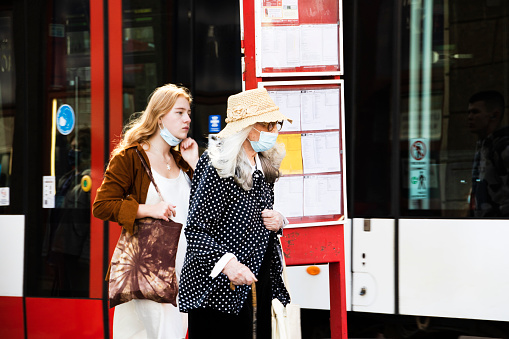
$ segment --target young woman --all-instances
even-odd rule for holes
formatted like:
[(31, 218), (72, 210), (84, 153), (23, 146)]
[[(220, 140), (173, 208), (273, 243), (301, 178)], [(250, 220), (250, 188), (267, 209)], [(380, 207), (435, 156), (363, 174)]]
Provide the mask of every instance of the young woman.
[[(171, 84), (157, 88), (151, 95), (149, 102), (142, 114), (125, 127), (122, 139), (112, 153), (110, 161), (105, 173), (103, 182), (98, 190), (93, 206), (93, 215), (101, 219), (116, 222), (132, 234), (135, 219), (148, 217), (167, 220), (171, 219), (184, 225), (187, 217), (191, 178), (199, 157), (197, 143), (192, 139), (187, 137), (191, 120), (191, 111), (190, 106), (192, 99), (187, 89)], [(116, 306), (113, 325), (113, 338), (185, 338), (187, 322), (175, 306), (150, 300), (137, 299)], [(184, 233), (182, 231), (179, 242), (176, 263), (176, 272), (178, 278), (182, 266), (186, 248)], [(136, 150), (141, 154), (150, 168), (154, 179), (165, 201), (161, 201), (146, 171)], [(176, 145), (180, 145), (180, 150), (175, 149)]]

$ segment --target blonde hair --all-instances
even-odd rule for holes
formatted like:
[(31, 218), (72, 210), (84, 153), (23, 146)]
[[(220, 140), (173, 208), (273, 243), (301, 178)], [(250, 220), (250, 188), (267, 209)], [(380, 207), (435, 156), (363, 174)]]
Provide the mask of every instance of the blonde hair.
[(149, 101), (145, 110), (140, 113), (135, 113), (131, 116), (130, 120), (123, 129), (122, 137), (120, 141), (112, 152), (112, 157), (120, 152), (124, 149), (132, 145), (137, 142), (142, 143), (148, 140), (153, 134), (157, 132), (159, 119), (171, 110), (175, 104), (178, 98), (182, 96), (188, 100), (191, 105), (192, 98), (187, 88), (178, 86), (173, 84), (167, 84), (157, 88), (149, 95)]
[[(247, 191), (251, 189), (253, 185), (252, 178), (252, 167), (249, 159), (244, 149), (243, 144), (247, 137), (253, 126), (251, 125), (238, 132), (218, 140), (218, 142), (209, 147), (208, 151), (212, 166), (214, 167), (221, 178), (233, 177), (235, 182), (242, 188)], [(258, 153), (265, 178), (268, 182), (273, 183), (281, 176), (279, 168), (286, 153), (284, 144), (277, 144), (268, 151)]]

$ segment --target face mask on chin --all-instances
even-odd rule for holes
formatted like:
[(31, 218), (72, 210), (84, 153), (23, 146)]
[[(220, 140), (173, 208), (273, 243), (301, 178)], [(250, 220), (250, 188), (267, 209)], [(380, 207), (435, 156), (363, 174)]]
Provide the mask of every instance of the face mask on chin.
[(251, 145), (253, 148), (255, 152), (263, 152), (271, 149), (276, 144), (277, 136), (278, 138), (278, 133), (274, 133), (262, 131), (259, 131), (255, 128), (260, 134), (260, 137), (258, 141), (253, 141), (249, 140)]
[(163, 126), (163, 128), (162, 129), (159, 125), (160, 130), (160, 134), (163, 139), (172, 147), (179, 145), (182, 140), (183, 139), (180, 139), (171, 134), (167, 128), (161, 123)]

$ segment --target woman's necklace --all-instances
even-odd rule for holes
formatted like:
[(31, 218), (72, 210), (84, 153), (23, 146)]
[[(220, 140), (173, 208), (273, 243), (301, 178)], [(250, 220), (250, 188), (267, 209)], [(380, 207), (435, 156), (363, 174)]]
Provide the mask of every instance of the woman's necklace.
[[(163, 161), (167, 162), (166, 163), (166, 167), (168, 171), (171, 171), (171, 167), (169, 161), (166, 161), (164, 158), (164, 152), (163, 154)], [(163, 153), (160, 150), (149, 142), (149, 144), (150, 146), (155, 148), (156, 150), (157, 151), (161, 153)]]

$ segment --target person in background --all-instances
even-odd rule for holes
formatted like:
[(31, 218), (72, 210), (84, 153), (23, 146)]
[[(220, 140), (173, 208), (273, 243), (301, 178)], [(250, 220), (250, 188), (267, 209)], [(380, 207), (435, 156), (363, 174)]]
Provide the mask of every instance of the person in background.
[(290, 302), (289, 295), (281, 278), (282, 264), (282, 252), (277, 236), (287, 221), (279, 212), (272, 210), (274, 201), (274, 183), (280, 176), (279, 167), (285, 155), (284, 145), (276, 145), (278, 131), (286, 118), (272, 100), (265, 89), (254, 89), (230, 96), (228, 100), (226, 126), (218, 135), (218, 139), (200, 158), (192, 181), (190, 207), (185, 232), (188, 244), (179, 290), (179, 308), (189, 314), (189, 339), (218, 337), (225, 338), (253, 338), (252, 284), (256, 283), (257, 307), (256, 315), (257, 320), (256, 331), (259, 338), (271, 338), (271, 300), (276, 297), (285, 305)]
[(471, 133), (476, 134), (478, 138), (473, 165), (472, 176), (471, 210), (474, 217), (509, 217), (509, 126), (501, 126), (505, 108), (504, 97), (499, 92), (490, 90), (476, 93), (469, 98), (468, 113), (468, 127)]
[[(93, 215), (101, 219), (117, 222), (132, 234), (135, 219), (147, 217), (167, 220), (171, 219), (184, 225), (187, 216), (191, 178), (199, 157), (197, 143), (192, 139), (187, 137), (191, 121), (191, 111), (190, 106), (192, 99), (187, 89), (169, 84), (158, 88), (152, 93), (145, 111), (125, 127), (122, 139), (113, 152), (102, 183), (98, 190), (93, 206)], [(120, 339), (133, 338), (185, 338), (186, 321), (174, 305), (136, 299), (115, 307), (113, 326), (113, 336)], [(182, 231), (179, 242), (176, 263), (177, 278), (183, 263), (186, 245), (185, 238)], [(161, 201), (135, 150), (140, 152), (151, 169), (155, 181), (165, 200)], [(175, 149), (176, 145), (180, 145), (180, 150)]]

